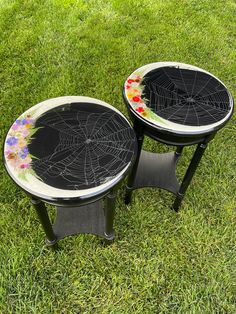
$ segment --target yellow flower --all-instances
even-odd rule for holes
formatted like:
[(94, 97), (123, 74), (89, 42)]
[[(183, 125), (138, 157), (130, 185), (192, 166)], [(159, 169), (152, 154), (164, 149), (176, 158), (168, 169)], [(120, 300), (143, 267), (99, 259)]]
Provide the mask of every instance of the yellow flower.
[(26, 140), (24, 139), (26, 138), (21, 137), (20, 139), (19, 137), (18, 144), (17, 146), (20, 147), (25, 147), (27, 144)]

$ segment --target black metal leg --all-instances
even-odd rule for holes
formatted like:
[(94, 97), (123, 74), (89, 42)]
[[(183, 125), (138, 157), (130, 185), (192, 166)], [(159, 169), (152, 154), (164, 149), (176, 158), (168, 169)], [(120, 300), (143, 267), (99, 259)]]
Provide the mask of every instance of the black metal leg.
[(182, 152), (184, 147), (182, 146), (178, 146), (175, 152), (175, 153), (177, 156), (181, 156)]
[(114, 238), (114, 233), (113, 224), (115, 212), (116, 194), (116, 193), (113, 189), (108, 195), (105, 200), (104, 212), (105, 216), (105, 229), (104, 233), (107, 240), (112, 241)]
[(207, 146), (207, 144), (205, 143), (202, 143), (198, 144), (197, 148), (194, 154), (189, 166), (183, 179), (182, 183), (178, 192), (175, 200), (173, 206), (172, 206), (175, 211), (178, 211), (185, 193), (190, 183), (195, 172), (202, 157)]
[(53, 231), (51, 223), (46, 209), (45, 205), (41, 200), (32, 198), (31, 201), (38, 215), (40, 221), (42, 225), (46, 235), (46, 244), (50, 246), (52, 246), (56, 244), (57, 240), (56, 236)]
[(144, 137), (144, 131), (142, 126), (136, 122), (134, 124), (134, 129), (136, 134), (138, 146), (137, 144), (137, 156), (134, 164), (129, 175), (127, 184), (126, 188), (125, 203), (126, 205), (130, 203), (131, 201), (132, 193), (132, 189), (134, 182), (138, 166), (141, 152), (142, 148), (143, 141)]

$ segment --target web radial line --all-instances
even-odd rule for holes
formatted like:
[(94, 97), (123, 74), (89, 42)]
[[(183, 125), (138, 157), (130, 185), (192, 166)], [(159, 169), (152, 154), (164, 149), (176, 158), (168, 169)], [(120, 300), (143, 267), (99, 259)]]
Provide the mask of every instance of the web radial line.
[(190, 106), (189, 104), (187, 110), (184, 121), (183, 120), (183, 124), (185, 124), (187, 119), (188, 114), (189, 112)]
[[(163, 112), (168, 109), (171, 108), (175, 107), (173, 106), (178, 106), (183, 104), (184, 105), (185, 105), (186, 101), (184, 100), (175, 100), (175, 103), (165, 107), (164, 109), (160, 109), (156, 108), (156, 111)], [(184, 101), (185, 103), (183, 103)], [(181, 107), (182, 109), (182, 106)]]
[(200, 99), (204, 98), (203, 97), (199, 98), (196, 100), (197, 102), (199, 99), (202, 104), (203, 103), (212, 103), (227, 104), (228, 106), (229, 102), (225, 101), (222, 101), (208, 100), (203, 101), (205, 100), (201, 100)]
[[(75, 147), (76, 151), (80, 149), (81, 149), (81, 145), (83, 148), (83, 142), (75, 143), (76, 144), (72, 143), (74, 144), (69, 143), (69, 146), (68, 143), (64, 144), (64, 142), (62, 145), (61, 141), (65, 140), (60, 138), (60, 142), (55, 148), (53, 152), (50, 156), (50, 158), (54, 158), (54, 155), (56, 155), (63, 152), (64, 151), (68, 151), (68, 145), (71, 151), (73, 147), (74, 149)], [(57, 150), (61, 145), (64, 148), (62, 149), (61, 149), (57, 151)]]
[(171, 115), (168, 116), (167, 120), (171, 118), (173, 116), (180, 110), (184, 107), (185, 104), (182, 105), (182, 106), (173, 112), (172, 111)]
[[(173, 83), (173, 79), (166, 73), (165, 68), (162, 69), (165, 74), (168, 78), (170, 80), (171, 84), (172, 84), (176, 87), (175, 88), (179, 89), (178, 88), (175, 83), (174, 81)], [(177, 96), (180, 97), (182, 96), (178, 95), (178, 93), (177, 92)]]
[(102, 145), (112, 149), (118, 150), (120, 152), (132, 152), (132, 150), (129, 150), (125, 148), (121, 148), (116, 146), (106, 145), (107, 144), (102, 144)]
[(192, 85), (191, 96), (189, 97), (193, 97), (193, 93), (196, 82), (197, 74), (199, 72), (195, 71), (194, 81)]
[(197, 94), (194, 95), (195, 98), (198, 94), (199, 95), (200, 92), (204, 89), (205, 89), (205, 88), (211, 80), (212, 78), (211, 76), (207, 81), (197, 93)]
[[(106, 141), (98, 140), (100, 141), (96, 141), (96, 143), (107, 143), (114, 142), (114, 141), (108, 140), (104, 140)], [(126, 141), (126, 143), (123, 141), (115, 141), (117, 143), (124, 143), (125, 146), (127, 143)]]
[[(98, 141), (98, 139), (102, 137), (103, 138), (105, 138), (109, 136), (115, 136), (115, 135), (126, 131), (128, 129), (120, 129), (122, 130), (114, 131), (112, 134), (104, 136), (102, 135), (98, 137), (95, 138), (96, 141)], [(96, 133), (97, 135), (97, 132)]]
[[(59, 117), (62, 122), (62, 124), (64, 124), (71, 130), (77, 134), (79, 135), (81, 135), (72, 128), (71, 127), (68, 123), (67, 125), (65, 118), (64, 121), (60, 114), (56, 111), (54, 111), (58, 117)], [(84, 133), (83, 130), (82, 132)]]
[(107, 146), (103, 144), (103, 145), (102, 144), (100, 148), (99, 146), (99, 149), (104, 153), (106, 154), (104, 155), (109, 155), (118, 160), (121, 161), (122, 165), (120, 168), (119, 166), (119, 169), (123, 168), (123, 163), (124, 164), (125, 164), (124, 160), (119, 157), (118, 157), (120, 154), (117, 156), (118, 155), (111, 154), (113, 153), (106, 150), (105, 150), (101, 147), (104, 146)]
[(88, 119), (89, 121), (90, 117), (94, 116), (98, 117), (95, 122), (91, 131), (90, 132), (90, 136), (92, 135), (97, 126), (98, 122), (101, 122), (99, 121), (105, 119), (106, 116), (108, 116), (108, 113), (106, 112), (102, 112), (104, 113), (98, 114), (100, 115), (92, 113), (88, 115)]
[[(149, 92), (154, 94), (155, 96), (164, 98), (169, 100), (174, 101), (178, 100), (176, 96), (176, 98), (170, 98), (164, 95), (158, 94), (156, 91), (155, 89), (155, 91), (150, 89), (150, 88), (147, 84), (147, 88), (149, 89)], [(152, 83), (155, 88), (156, 86), (156, 84), (155, 86), (152, 82), (151, 85)], [(183, 98), (181, 99), (186, 100), (182, 97), (179, 98)], [(173, 91), (172, 93), (174, 93)]]
[(205, 106), (207, 106), (211, 108), (212, 109), (219, 111), (220, 113), (225, 112), (229, 112), (227, 110), (215, 107), (216, 106), (210, 106), (212, 105), (205, 103), (207, 102), (197, 101), (197, 103), (199, 103)]
[(218, 121), (219, 120), (215, 118), (207, 109), (203, 107), (198, 103), (199, 107), (200, 107), (210, 115), (214, 120)]
[(84, 138), (87, 138), (87, 134), (85, 133), (84, 128), (86, 131), (86, 129), (81, 120), (79, 120), (79, 113), (80, 115), (85, 113), (81, 111), (78, 111), (76, 117), (77, 122), (78, 120), (79, 126), (79, 130), (82, 131), (82, 132), (84, 136)]
[(66, 134), (68, 137), (68, 135), (72, 136), (71, 133), (69, 133), (58, 127), (55, 127), (55, 124), (54, 126), (50, 124), (46, 123), (48, 122), (42, 121), (41, 124), (42, 125), (50, 128), (61, 132), (62, 133)]
[(96, 175), (96, 172), (94, 171), (92, 158), (91, 157), (91, 153), (89, 150), (88, 154), (89, 152), (90, 166), (93, 176), (93, 182), (97, 182), (98, 183)]
[(86, 152), (85, 150), (84, 163), (84, 169), (83, 169), (85, 185), (88, 185), (87, 173), (86, 169), (87, 171), (86, 167), (87, 163), (87, 147), (85, 147)]
[(101, 127), (97, 130), (96, 131), (91, 137), (93, 139), (96, 134), (109, 122), (113, 117), (114, 119), (115, 114), (112, 114), (112, 115)]
[[(218, 94), (222, 92), (226, 93), (225, 92), (225, 90), (222, 90), (218, 91), (204, 95), (205, 96), (203, 96), (197, 98), (199, 99), (209, 96), (216, 94)], [(228, 95), (227, 94), (227, 96), (228, 96)]]
[[(39, 161), (44, 161), (42, 162), (48, 161), (52, 161), (50, 160), (56, 156), (53, 155), (57, 155), (59, 154), (63, 151), (68, 151), (68, 147), (65, 147), (64, 149), (57, 152), (55, 151), (58, 147), (59, 146), (61, 145), (59, 144), (58, 144), (54, 151), (51, 155), (44, 156), (43, 158), (39, 159)], [(81, 147), (80, 147), (73, 153), (74, 155), (77, 151), (78, 150), (82, 152)], [(81, 145), (83, 145), (82, 142)], [(74, 146), (73, 144), (72, 148)], [(67, 158), (66, 156), (65, 160)], [(59, 162), (62, 160), (58, 161)]]
[(179, 71), (182, 81), (183, 82), (186, 93), (188, 96), (189, 97), (190, 97), (186, 86), (185, 82), (183, 78), (182, 73), (180, 67), (179, 69), (178, 67)]
[[(211, 104), (215, 105), (213, 104), (218, 104), (223, 105), (224, 103), (224, 106), (230, 104), (226, 101), (222, 101), (208, 100), (200, 100), (200, 98), (195, 100), (198, 101), (199, 101), (203, 104), (207, 104), (207, 105)], [(222, 108), (221, 108), (221, 110), (229, 112), (227, 111), (229, 110)]]
[[(63, 166), (59, 167), (56, 165), (61, 163), (63, 165), (64, 160), (68, 158), (68, 157), (67, 157), (62, 160), (57, 161), (59, 162), (54, 162), (53, 167), (58, 169), (62, 167)], [(73, 164), (71, 163), (75, 161), (73, 160), (76, 160), (80, 154), (78, 155), (77, 156), (77, 151), (75, 151), (73, 155), (76, 155), (70, 164)], [(51, 159), (46, 159), (46, 161), (44, 157), (43, 159), (40, 159), (39, 162), (44, 164), (46, 162)], [(41, 173), (40, 174), (40, 175), (44, 175), (45, 173), (49, 173), (49, 169), (50, 171), (52, 167), (51, 168), (47, 168), (46, 170)], [(84, 149), (82, 150), (78, 151), (82, 154), (82, 153)], [(47, 162), (47, 164), (46, 167), (48, 164)], [(50, 174), (49, 176), (51, 177)], [(65, 164), (64, 165), (65, 167)]]
[(150, 85), (153, 84), (154, 87), (157, 87), (161, 89), (165, 90), (169, 93), (175, 94), (177, 97), (178, 100), (180, 98), (185, 99), (184, 97), (175, 92), (168, 89), (164, 87), (159, 85), (159, 84), (151, 82)]
[(193, 104), (193, 109), (194, 109), (197, 120), (198, 127), (200, 125), (199, 120), (198, 114), (194, 105)]

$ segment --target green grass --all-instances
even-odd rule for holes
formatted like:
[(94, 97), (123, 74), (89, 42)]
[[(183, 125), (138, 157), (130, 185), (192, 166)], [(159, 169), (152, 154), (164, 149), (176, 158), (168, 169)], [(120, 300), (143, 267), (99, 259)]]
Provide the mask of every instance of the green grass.
[[(17, 313), (55, 314), (82, 313), (151, 313), (209, 314), (216, 313), (236, 313), (236, 256), (235, 247), (236, 205), (235, 116), (209, 146), (189, 189), (179, 215), (169, 210), (173, 196), (165, 191), (150, 189), (135, 191), (133, 203), (127, 209), (122, 201), (124, 185), (119, 192), (115, 221), (116, 239), (113, 245), (104, 248), (99, 238), (92, 235), (81, 235), (61, 240), (59, 251), (53, 252), (44, 247), (44, 234), (34, 211), (25, 195), (15, 186), (1, 166), (0, 255), (0, 314)], [(0, 73), (1, 137), (2, 143), (7, 129), (18, 115), (31, 106), (45, 99), (65, 95), (85, 95), (101, 99), (113, 105), (127, 115), (121, 93), (122, 85), (127, 76), (135, 69), (144, 64), (157, 61), (178, 61), (193, 64), (206, 69), (222, 79), (235, 96), (236, 58), (236, 5), (234, 0), (203, 1), (109, 0), (76, 1), (72, 0), (0, 0), (0, 52), (1, 68)], [(179, 175), (183, 174), (194, 147), (189, 147), (181, 160), (178, 170)], [(153, 152), (166, 148), (146, 138), (145, 147)], [(50, 212), (53, 217), (54, 212), (51, 207)]]

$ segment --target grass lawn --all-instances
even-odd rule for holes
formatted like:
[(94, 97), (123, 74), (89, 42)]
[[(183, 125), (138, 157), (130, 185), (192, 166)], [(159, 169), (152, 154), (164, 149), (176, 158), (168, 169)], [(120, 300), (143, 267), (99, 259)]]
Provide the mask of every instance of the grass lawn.
[[(120, 191), (115, 219), (116, 239), (113, 245), (106, 247), (101, 244), (101, 239), (92, 235), (81, 235), (61, 240), (59, 252), (49, 251), (44, 245), (44, 234), (35, 212), (26, 196), (15, 186), (1, 165), (0, 220), (0, 313), (66, 314), (71, 313), (112, 313), (116, 314), (131, 313), (172, 313), (191, 314), (236, 313), (236, 239), (235, 235), (236, 219), (235, 139), (236, 132), (235, 115), (209, 145), (185, 198), (180, 212), (176, 214), (169, 209), (174, 196), (167, 192), (153, 189), (135, 191), (133, 203), (127, 207), (123, 204), (124, 184)], [(236, 4), (234, 0), (135, 0), (0, 0), (0, 66), (1, 145), (8, 128), (18, 115), (31, 106), (45, 99), (65, 95), (85, 95), (101, 99), (116, 107), (128, 116), (121, 94), (123, 82), (132, 71), (144, 64), (159, 61), (178, 61), (202, 67), (220, 78), (235, 96), (236, 58)], [(193, 147), (188, 147), (179, 164), (178, 173), (181, 177), (193, 152)], [(172, 150), (145, 138), (145, 148), (151, 151)], [(54, 210), (50, 207), (50, 215), (54, 217)]]

